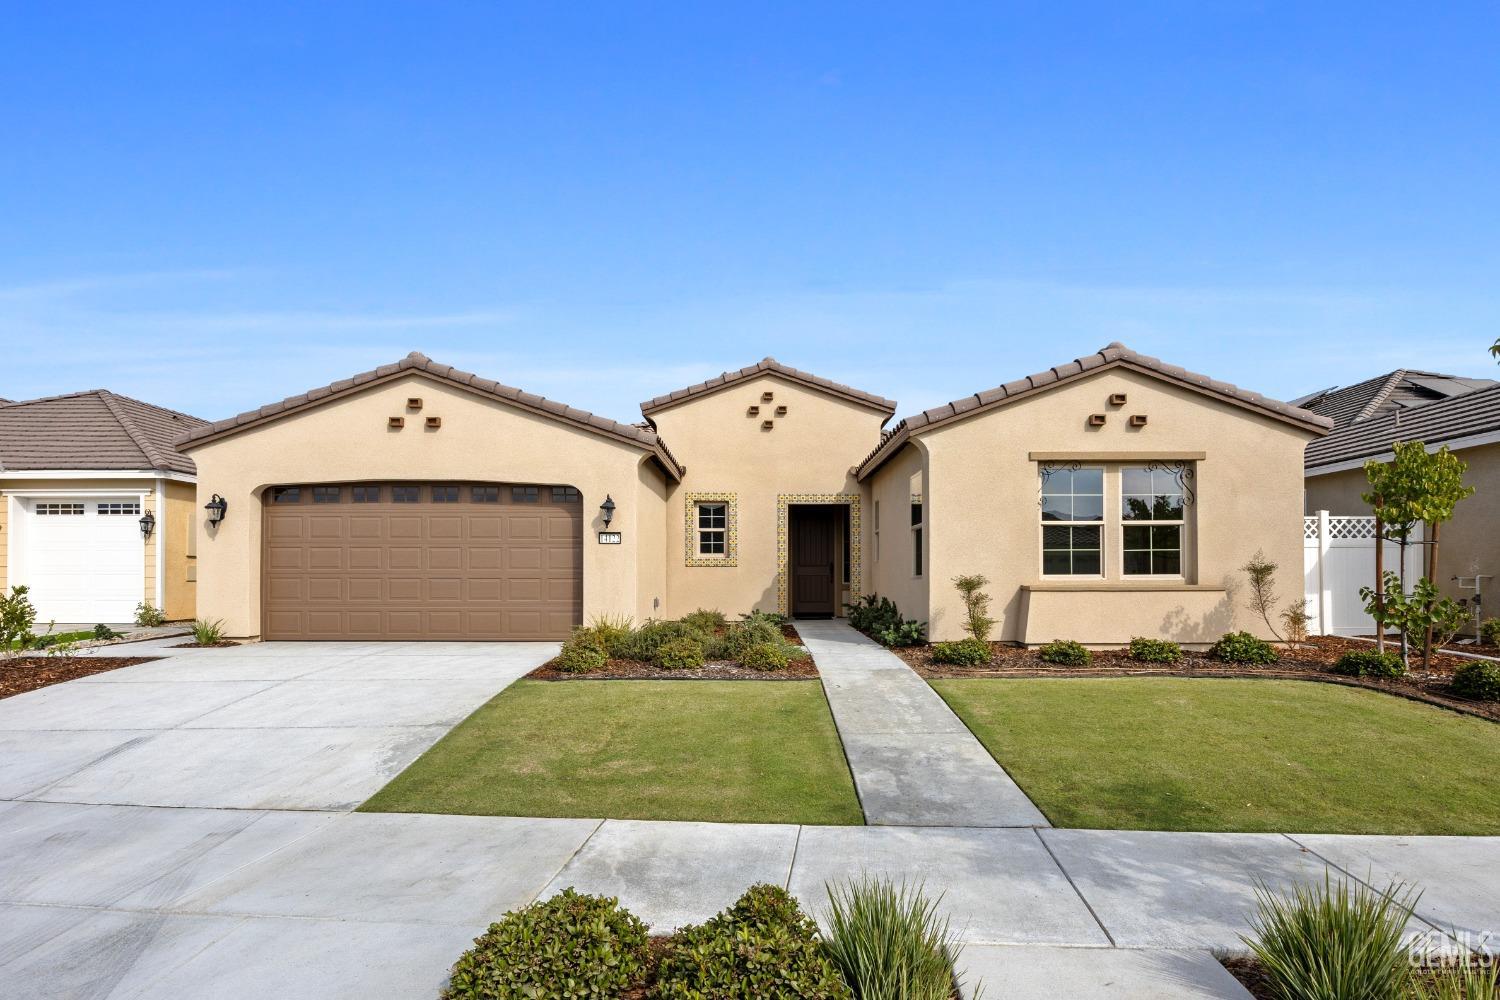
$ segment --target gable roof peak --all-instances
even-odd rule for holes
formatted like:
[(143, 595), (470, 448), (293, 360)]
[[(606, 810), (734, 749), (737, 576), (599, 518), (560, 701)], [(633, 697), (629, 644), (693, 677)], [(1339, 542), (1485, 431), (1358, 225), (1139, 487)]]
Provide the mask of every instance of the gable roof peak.
[(91, 469), (195, 473), (194, 462), (176, 449), (174, 441), (183, 431), (203, 426), (206, 421), (102, 388), (77, 392), (6, 403), (0, 416), (0, 469), (33, 471)]
[(787, 365), (768, 355), (758, 363), (730, 372), (726, 372), (700, 383), (658, 396), (641, 404), (641, 412), (649, 421), (653, 414), (683, 402), (720, 391), (752, 377), (770, 373), (821, 392), (882, 412), (887, 419), (894, 414), (896, 405), (894, 401)]

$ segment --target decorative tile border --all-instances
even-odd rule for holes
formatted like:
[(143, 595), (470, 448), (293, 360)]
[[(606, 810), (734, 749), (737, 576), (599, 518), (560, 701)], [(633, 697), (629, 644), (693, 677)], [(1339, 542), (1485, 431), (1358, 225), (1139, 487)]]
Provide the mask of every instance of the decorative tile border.
[[(686, 567), (735, 567), (737, 563), (738, 535), (737, 522), (737, 494), (724, 492), (690, 492), (685, 495), (684, 559)], [(723, 557), (702, 557), (697, 555), (696, 522), (697, 518), (696, 505), (701, 502), (722, 502), (726, 504), (726, 551)]]
[(861, 595), (862, 566), (861, 557), (861, 499), (859, 494), (780, 494), (777, 499), (777, 595), (779, 612), (784, 615), (790, 614), (789, 599), (789, 504), (843, 504), (849, 506), (850, 584), (851, 602), (857, 602)]

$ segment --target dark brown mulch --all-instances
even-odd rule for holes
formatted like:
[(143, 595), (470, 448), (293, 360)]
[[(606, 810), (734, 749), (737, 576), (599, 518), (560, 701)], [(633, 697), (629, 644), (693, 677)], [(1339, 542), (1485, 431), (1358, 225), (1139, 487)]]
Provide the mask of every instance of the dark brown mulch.
[(956, 678), (1107, 677), (1154, 676), (1281, 679), (1316, 681), (1371, 689), (1495, 721), (1500, 721), (1500, 702), (1467, 700), (1450, 692), (1454, 669), (1471, 660), (1437, 653), (1430, 671), (1422, 668), (1419, 655), (1413, 657), (1413, 673), (1398, 679), (1354, 678), (1331, 673), (1329, 669), (1345, 652), (1375, 650), (1373, 644), (1353, 639), (1315, 636), (1294, 648), (1282, 648), (1280, 662), (1266, 666), (1227, 664), (1208, 658), (1206, 652), (1185, 650), (1176, 664), (1150, 664), (1131, 660), (1125, 650), (1094, 650), (1091, 664), (1082, 668), (1050, 664), (1040, 659), (1039, 651), (999, 642), (991, 643), (993, 658), (987, 666), (967, 667), (933, 663), (929, 646), (900, 648), (893, 651), (925, 678)]
[(195, 642), (188, 642), (174, 645), (172, 648), (219, 648), (234, 647), (240, 645), (240, 643), (232, 640), (221, 640), (213, 643), (203, 644)]
[(160, 657), (101, 657), (39, 656), (0, 660), (0, 699), (70, 680), (154, 660)]
[(665, 670), (643, 661), (614, 659), (608, 660), (603, 669), (586, 673), (569, 673), (552, 668), (550, 661), (527, 675), (527, 679), (557, 681), (630, 679), (675, 680), (731, 680), (766, 681), (811, 680), (820, 677), (812, 658), (793, 659), (785, 670), (765, 671), (747, 668), (731, 662), (712, 661), (697, 669), (679, 670)]
[(1272, 992), (1269, 978), (1258, 960), (1250, 956), (1229, 956), (1219, 958), (1220, 962), (1256, 1000), (1276, 1000), (1276, 995)]

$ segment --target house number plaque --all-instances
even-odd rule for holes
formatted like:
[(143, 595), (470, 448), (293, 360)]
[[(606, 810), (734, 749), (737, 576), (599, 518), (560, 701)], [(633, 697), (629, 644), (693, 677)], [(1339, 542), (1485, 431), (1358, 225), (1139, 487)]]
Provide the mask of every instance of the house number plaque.
[(598, 534), (598, 543), (606, 545), (618, 545), (622, 543), (622, 533), (615, 531), (600, 531)]

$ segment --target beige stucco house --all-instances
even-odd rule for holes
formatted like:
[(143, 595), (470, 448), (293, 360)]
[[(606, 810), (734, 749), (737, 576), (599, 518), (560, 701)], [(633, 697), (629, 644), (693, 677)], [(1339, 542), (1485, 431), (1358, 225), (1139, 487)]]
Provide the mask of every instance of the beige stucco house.
[(962, 635), (953, 575), (984, 572), (1003, 617), (1002, 637), (1030, 643), (1065, 637), (1104, 645), (1146, 634), (1205, 644), (1231, 628), (1264, 629), (1244, 611), (1238, 569), (1258, 548), (1292, 568), (1299, 565), (1302, 450), (1331, 420), (1111, 345), (1096, 354), (886, 427), (896, 403), (770, 360), (646, 401), (641, 424), (621, 424), (413, 355), (393, 364), (184, 434), (178, 446), (197, 463), (199, 509), (221, 497), (222, 518), (199, 520), (200, 608), (236, 636), (284, 639), (556, 639), (593, 616), (676, 617), (703, 606), (739, 614), (755, 608), (802, 616), (832, 616), (865, 593), (887, 595), (940, 640)]
[(27, 585), (42, 629), (50, 622), (85, 625), (130, 623), (142, 601), (163, 610), (170, 620), (191, 620), (196, 614), (196, 547), (197, 533), (195, 470), (191, 460), (176, 450), (175, 440), (205, 421), (104, 390), (0, 404), (0, 588)]
[(1445, 445), (1468, 465), (1464, 481), (1477, 491), (1457, 506), (1453, 520), (1442, 526), (1435, 583), (1454, 598), (1473, 598), (1473, 578), (1482, 576), (1491, 616), (1500, 587), (1500, 381), (1400, 369), (1347, 387), (1325, 390), (1299, 401), (1304, 407), (1336, 420), (1334, 432), (1309, 444), (1305, 454), (1305, 511), (1309, 516), (1323, 509), (1336, 516), (1371, 515), (1361, 496), (1369, 487), (1363, 464), (1370, 460), (1389, 461), (1393, 456), (1392, 445), (1399, 441), (1422, 441), (1431, 451)]

